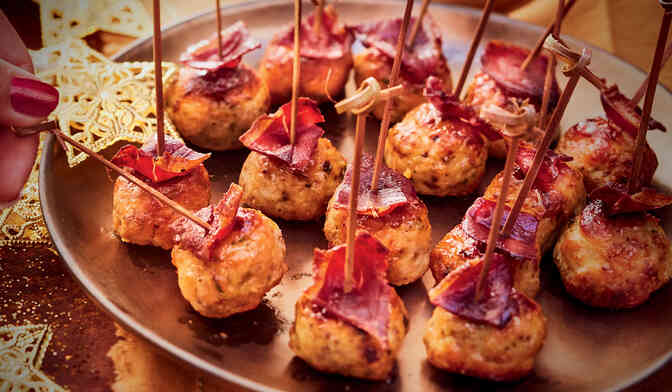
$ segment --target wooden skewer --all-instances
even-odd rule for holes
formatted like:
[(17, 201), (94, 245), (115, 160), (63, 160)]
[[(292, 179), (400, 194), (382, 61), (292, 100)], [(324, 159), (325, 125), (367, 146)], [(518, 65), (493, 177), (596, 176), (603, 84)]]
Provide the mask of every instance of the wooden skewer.
[[(515, 223), (526, 198), (538, 174), (549, 146), (553, 138), (554, 132), (552, 132), (558, 125), (563, 115), (571, 97), (582, 74), (581, 70), (589, 64), (591, 55), (589, 49), (584, 49), (582, 54), (579, 60), (575, 62), (573, 68), (569, 71), (570, 78), (549, 121), (546, 125), (543, 138), (536, 147), (536, 152), (533, 162), (526, 175), (520, 190), (502, 231), (502, 235), (509, 236)], [(553, 37), (548, 37), (547, 41), (551, 39)]]
[[(371, 188), (374, 192), (376, 191), (382, 165), (385, 143), (389, 129), (392, 104), (392, 100), (387, 100), (384, 106), (383, 114), (381, 122), (376, 153)], [(389, 81), (388, 87), (397, 85), (402, 61), (408, 27), (412, 13), (414, 0), (407, 0), (401, 27), (396, 46), (396, 53)]]
[(292, 86), (291, 111), (290, 124), (290, 142), (293, 146), (295, 140), (297, 108), (297, 104), (299, 89), (301, 67), (300, 46), (300, 39), (302, 4), (301, 0), (294, 0), (294, 21), (295, 25), (294, 32), (294, 59), (293, 63)]
[(222, 28), (221, 11), (220, 0), (216, 0), (216, 12), (217, 26), (218, 46), (218, 50), (220, 61), (222, 58), (222, 51), (223, 49), (222, 36), (221, 32)]
[[(553, 85), (553, 80), (555, 75), (556, 63), (555, 56), (550, 56), (548, 60), (544, 84), (544, 89), (541, 108), (539, 116), (538, 126), (541, 127), (545, 124), (550, 102), (550, 96)], [(564, 14), (563, 14), (565, 6), (564, 0), (558, 0), (558, 3), (553, 31), (555, 37), (560, 37), (560, 31)]]
[[(539, 38), (536, 43), (534, 48), (528, 55), (525, 60), (521, 64), (520, 69), (524, 71), (531, 62), (539, 53), (547, 37), (555, 28), (556, 23), (558, 20), (556, 15), (556, 19), (549, 24), (543, 34)], [(576, 0), (569, 0), (565, 6), (563, 10), (563, 15), (567, 14), (575, 4)]]
[(325, 0), (316, 0), (317, 2), (317, 7), (315, 13), (314, 23), (313, 26), (315, 34), (319, 34), (321, 27), (324, 9), (324, 6)]
[(153, 50), (155, 70), (156, 109), (157, 133), (157, 147), (158, 155), (161, 156), (165, 150), (164, 112), (162, 69), (161, 27), (160, 14), (160, 0), (153, 0), (153, 25), (154, 29), (153, 40)]
[[(630, 105), (633, 107), (637, 106), (645, 94), (647, 89), (650, 77), (647, 75), (646, 79), (642, 83), (636, 92), (633, 96), (630, 101)], [(669, 42), (666, 48), (663, 56), (662, 63), (661, 67), (664, 66), (672, 55), (672, 42)]]
[(337, 113), (341, 114), (347, 111), (353, 111), (354, 114), (371, 109), (374, 104), (382, 100), (388, 100), (396, 96), (401, 94), (404, 90), (401, 84), (382, 90), (380, 89), (380, 85), (376, 79), (372, 77), (370, 77), (363, 81), (360, 88), (351, 96), (335, 104), (335, 108)]
[(413, 44), (418, 33), (421, 28), (423, 19), (426, 13), (431, 2), (431, 0), (423, 0), (423, 2), (420, 11), (412, 28), (408, 40), (407, 45), (409, 49), (412, 48)]
[(345, 273), (344, 289), (345, 293), (349, 293), (354, 286), (353, 271), (355, 252), (354, 242), (357, 223), (357, 211), (359, 184), (360, 180), (361, 160), (362, 153), (366, 128), (366, 120), (368, 113), (366, 111), (357, 115), (356, 120), (355, 142), (352, 172), (352, 180), (349, 200), (347, 229)]
[(655, 52), (653, 61), (649, 75), (649, 79), (638, 131), (632, 171), (628, 184), (628, 189), (629, 193), (636, 193), (640, 188), (641, 183), (639, 177), (643, 160), (643, 155), (646, 145), (646, 136), (652, 108), (654, 100), (665, 48), (672, 18), (672, 11), (666, 7), (658, 38), (657, 46)]
[(459, 97), (463, 88), (477, 49), (481, 40), (494, 5), (494, 0), (487, 0), (480, 20), (471, 43), (471, 45), (459, 78), (453, 94), (454, 96)]

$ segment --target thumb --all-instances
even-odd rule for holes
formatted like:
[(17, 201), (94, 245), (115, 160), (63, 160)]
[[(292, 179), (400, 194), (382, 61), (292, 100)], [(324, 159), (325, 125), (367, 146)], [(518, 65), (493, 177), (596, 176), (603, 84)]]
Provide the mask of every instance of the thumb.
[(4, 208), (10, 205), (19, 198), (20, 192), (29, 176), (36, 157), (39, 141), (39, 135), (33, 135), (25, 137), (20, 137), (15, 135), (6, 127), (0, 126), (0, 209)]

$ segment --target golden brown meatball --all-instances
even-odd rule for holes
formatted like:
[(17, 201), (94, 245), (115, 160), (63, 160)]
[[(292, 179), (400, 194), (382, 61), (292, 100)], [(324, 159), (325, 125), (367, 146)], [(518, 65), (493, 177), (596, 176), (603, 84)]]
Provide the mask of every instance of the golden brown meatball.
[(636, 307), (646, 301), (652, 293), (667, 282), (672, 274), (672, 257), (669, 240), (655, 217), (646, 213), (630, 214), (607, 217), (603, 213), (604, 206), (601, 201), (594, 201), (589, 204), (582, 214), (571, 223), (555, 245), (554, 259), (568, 293), (585, 303), (592, 306), (616, 309)]
[(284, 163), (257, 152), (252, 151), (242, 167), (239, 183), (244, 188), (244, 197), (243, 202), (247, 205), (260, 210), (271, 216), (287, 220), (314, 220), (324, 215), (329, 200), (342, 180), (345, 171), (346, 161), (338, 150), (325, 138), (320, 138), (312, 159), (312, 163), (303, 174), (295, 174)]
[(473, 193), (480, 183), (485, 172), (487, 156), (487, 147), (485, 139), (479, 132), (464, 122), (455, 120), (440, 121), (440, 115), (432, 104), (425, 103), (409, 112), (405, 117), (390, 130), (385, 146), (384, 158), (387, 165), (403, 174), (412, 181), (419, 194), (442, 196), (463, 196)]
[(170, 82), (166, 92), (167, 102), (166, 112), (182, 136), (193, 144), (206, 149), (221, 151), (238, 149), (243, 147), (238, 139), (252, 124), (257, 117), (267, 112), (270, 105), (269, 88), (253, 69), (241, 63), (237, 68), (222, 70), (210, 73), (187, 67), (181, 68), (176, 78)]
[(270, 219), (257, 210), (242, 208), (237, 213), (234, 230), (214, 248), (212, 260), (203, 260), (190, 250), (177, 244), (172, 251), (172, 262), (177, 269), (179, 289), (184, 297), (198, 313), (206, 317), (221, 318), (256, 308), (270, 289), (277, 285), (288, 268), (284, 261), (285, 253), (285, 244), (279, 227)]
[[(429, 254), (431, 250), (431, 226), (429, 221), (427, 207), (417, 198), (408, 205), (398, 208), (386, 215), (378, 217), (362, 214), (358, 214), (357, 221), (357, 228), (368, 232), (385, 246), (389, 251), (387, 279), (392, 284), (398, 286), (413, 282), (423, 276), (429, 265)], [(327, 210), (324, 233), (331, 246), (346, 243), (348, 214), (347, 209), (335, 207), (335, 195), (330, 201)]]
[[(373, 77), (385, 86), (389, 85), (389, 80), (392, 70), (392, 64), (387, 56), (382, 55), (379, 51), (373, 48), (367, 48), (355, 56), (354, 61), (355, 79), (358, 86), (369, 77)], [(390, 119), (392, 123), (402, 120), (407, 113), (421, 104), (427, 102), (423, 94), (424, 83), (414, 83), (406, 78), (401, 73), (399, 81), (404, 85), (404, 93), (393, 98), (390, 113)], [(450, 70), (443, 55), (441, 55), (440, 68), (432, 70), (433, 75), (439, 78), (442, 82), (443, 91), (452, 91), (452, 82)], [(373, 113), (377, 119), (382, 119), (385, 102), (380, 102), (374, 106)]]
[[(592, 118), (578, 123), (566, 131), (560, 138), (556, 151), (563, 153), (574, 158), (568, 164), (582, 173), (586, 187), (589, 192), (597, 188), (612, 183), (627, 183), (632, 171), (633, 158), (636, 142), (634, 137), (620, 128), (614, 122), (601, 118)], [(647, 144), (641, 173), (643, 185), (650, 184), (658, 165), (657, 156)]]
[(533, 369), (536, 356), (543, 344), (546, 333), (546, 321), (538, 304), (521, 294), (514, 292), (513, 297), (518, 303), (518, 313), (502, 328), (483, 323), (473, 322), (455, 315), (440, 307), (436, 308), (427, 325), (423, 340), (427, 353), (429, 362), (440, 369), (465, 375), (497, 381), (510, 381), (517, 380), (527, 375)]
[[(460, 223), (445, 235), (433, 249), (430, 256), (430, 268), (437, 283), (441, 281), (444, 277), (461, 266), (479, 261), (485, 253), (485, 244), (480, 244), (465, 233)], [(540, 261), (539, 257), (532, 259), (516, 259), (512, 265), (513, 277), (513, 284), (516, 290), (533, 299), (538, 293), (540, 289), (539, 267)]]
[[(173, 233), (169, 226), (173, 221), (182, 216), (173, 209), (161, 203), (145, 191), (122, 177), (118, 177), (115, 183), (113, 194), (113, 231), (125, 242), (141, 245), (151, 245), (170, 250), (173, 246)], [(206, 168), (202, 164), (188, 174), (153, 186), (160, 192), (170, 199), (175, 201), (190, 211), (196, 211), (208, 205), (210, 197), (210, 182)]]

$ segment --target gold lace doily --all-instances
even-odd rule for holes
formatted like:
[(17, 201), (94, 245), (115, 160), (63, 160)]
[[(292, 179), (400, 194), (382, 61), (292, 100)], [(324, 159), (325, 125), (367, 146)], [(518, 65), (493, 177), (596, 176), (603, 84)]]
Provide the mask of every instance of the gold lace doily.
[(65, 391), (54, 382), (40, 370), (47, 349), (52, 336), (52, 333), (48, 325), (41, 324), (35, 325), (30, 324), (23, 326), (6, 325), (0, 327), (0, 391), (15, 391), (56, 392)]

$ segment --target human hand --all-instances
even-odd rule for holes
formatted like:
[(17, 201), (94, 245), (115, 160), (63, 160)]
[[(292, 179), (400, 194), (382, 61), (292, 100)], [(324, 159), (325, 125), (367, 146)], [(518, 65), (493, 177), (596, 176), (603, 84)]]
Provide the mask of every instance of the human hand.
[(0, 10), (0, 208), (5, 208), (17, 200), (33, 166), (37, 152), (39, 140), (39, 134), (19, 138), (10, 131), (10, 126), (25, 127), (38, 124), (55, 109), (58, 104), (59, 93), (55, 88), (38, 80), (33, 74), (33, 65), (28, 51), (6, 16)]

